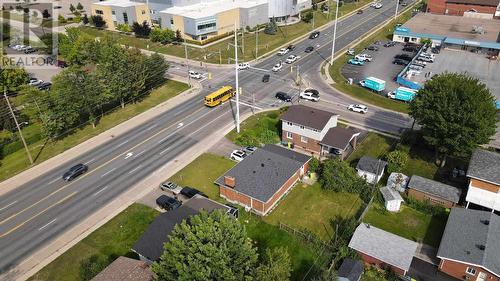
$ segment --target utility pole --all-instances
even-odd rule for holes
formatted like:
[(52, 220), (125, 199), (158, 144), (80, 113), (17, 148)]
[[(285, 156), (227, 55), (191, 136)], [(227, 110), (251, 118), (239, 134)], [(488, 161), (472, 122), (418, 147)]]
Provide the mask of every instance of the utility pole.
[(187, 67), (188, 73), (188, 84), (191, 88), (191, 78), (189, 74), (190, 68), (188, 60), (188, 54), (187, 47), (186, 43), (184, 43), (185, 53), (185, 59)]
[(241, 28), (242, 32), (242, 47), (243, 61), (245, 61), (245, 48), (244, 39), (244, 35), (245, 29), (243, 28)]
[(341, 0), (337, 0), (336, 5), (335, 21), (334, 26), (334, 30), (332, 44), (332, 49), (330, 62), (330, 66), (333, 65), (334, 56), (335, 48), (336, 33), (337, 29), (338, 15), (339, 5), (339, 1)]
[(33, 165), (33, 160), (31, 154), (29, 150), (26, 142), (24, 138), (20, 127), (18, 122), (11, 105), (7, 95), (6, 89), (4, 89), (4, 97), (6, 101), (13, 118), (19, 133), (20, 137), (22, 141), (28, 157), (31, 165), (32, 163)]
[(313, 14), (312, 21), (312, 30), (314, 30), (315, 22), (315, 11), (312, 11), (312, 16)]
[(259, 25), (257, 25), (256, 28), (256, 47), (255, 51), (256, 49), (255, 54), (256, 60), (258, 60), (258, 37), (259, 29)]
[(397, 2), (395, 14), (394, 19), (396, 19), (398, 14), (399, 0), (396, 0)]
[(219, 64), (222, 64), (222, 58), (221, 54), (221, 50), (219, 47)]
[(236, 21), (235, 23), (235, 28), (234, 26), (235, 32), (235, 44), (234, 48), (235, 52), (235, 73), (236, 93), (236, 130), (238, 134), (240, 131), (240, 125), (239, 106), (239, 90), (238, 71), (239, 73), (238, 66), (238, 43), (237, 36)]

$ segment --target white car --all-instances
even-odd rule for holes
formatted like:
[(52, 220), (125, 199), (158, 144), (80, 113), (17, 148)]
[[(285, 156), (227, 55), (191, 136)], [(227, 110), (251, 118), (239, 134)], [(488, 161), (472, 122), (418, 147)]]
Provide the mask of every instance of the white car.
[(296, 61), (299, 57), (294, 55), (290, 55), (290, 57), (289, 55), (285, 62), (288, 64), (290, 64)]
[(189, 77), (195, 79), (201, 79), (202, 77), (203, 76), (199, 73), (194, 71), (189, 71)]
[(278, 51), (278, 55), (282, 56), (287, 54), (289, 51), (289, 49), (287, 48), (282, 48)]
[(368, 62), (372, 61), (372, 59), (371, 55), (365, 54), (359, 54), (355, 56), (355, 59), (359, 61), (368, 61)]
[(277, 64), (273, 66), (272, 70), (273, 72), (277, 72), (281, 70), (283, 65), (282, 66), (282, 62), (278, 62)]
[(382, 3), (376, 3), (374, 7), (375, 9), (379, 9), (382, 8), (383, 4), (382, 6)]
[(242, 161), (247, 155), (244, 151), (240, 150), (235, 150), (231, 152), (230, 159), (238, 162)]
[(24, 48), (26, 48), (26, 45), (16, 45), (12, 48), (15, 50), (20, 51)]
[(355, 112), (362, 113), (362, 114), (366, 114), (368, 110), (367, 106), (359, 104), (352, 104), (348, 106), (348, 110)]
[(300, 98), (316, 102), (318, 102), (320, 99), (319, 91), (318, 91), (314, 89), (307, 89), (302, 92), (301, 92), (299, 96)]
[(36, 78), (31, 78), (29, 82), (29, 85), (32, 86), (37, 86), (43, 83), (45, 81), (41, 80), (40, 80)]
[(238, 64), (238, 70), (242, 70), (250, 68), (250, 67), (249, 63), (243, 62), (245, 63), (242, 63)]

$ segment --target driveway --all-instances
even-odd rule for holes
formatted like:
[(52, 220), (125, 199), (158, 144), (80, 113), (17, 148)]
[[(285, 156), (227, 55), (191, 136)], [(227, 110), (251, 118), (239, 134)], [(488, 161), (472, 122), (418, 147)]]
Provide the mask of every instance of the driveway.
[(412, 262), (409, 270), (408, 275), (415, 279), (419, 281), (456, 281), (457, 279), (451, 277), (439, 271), (438, 270), (437, 266), (426, 262), (418, 258), (414, 258)]

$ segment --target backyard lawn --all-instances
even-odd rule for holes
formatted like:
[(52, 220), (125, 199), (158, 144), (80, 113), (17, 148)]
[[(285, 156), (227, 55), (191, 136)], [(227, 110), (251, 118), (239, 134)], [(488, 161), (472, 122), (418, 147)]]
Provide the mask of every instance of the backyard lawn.
[(280, 202), (277, 208), (264, 218), (266, 222), (277, 225), (281, 222), (289, 226), (299, 229), (306, 229), (312, 232), (325, 241), (329, 241), (334, 233), (334, 229), (331, 224), (331, 220), (337, 216), (345, 217), (354, 215), (361, 208), (362, 202), (356, 194), (343, 193), (339, 193), (328, 190), (323, 190), (319, 184), (316, 183), (310, 186), (299, 184)]
[(280, 115), (288, 108), (281, 108), (283, 109), (259, 113), (248, 118), (240, 124), (240, 134), (237, 134), (234, 129), (228, 134), (226, 136), (229, 140), (236, 144), (243, 146), (253, 145), (254, 146), (258, 146), (262, 143), (278, 143), (280, 139), (279, 133), (281, 132)]
[[(159, 213), (155, 210), (144, 205), (138, 204), (133, 204), (114, 218), (85, 238), (49, 264), (29, 279), (32, 281), (69, 281), (88, 280), (113, 261), (120, 256), (126, 256), (133, 257), (137, 255), (129, 251), (139, 237)], [(92, 267), (95, 270), (87, 270)], [(90, 275), (89, 271), (95, 273)]]
[(393, 146), (398, 142), (398, 140), (391, 138), (378, 134), (371, 132), (369, 132), (365, 139), (360, 143), (358, 145), (354, 151), (347, 160), (352, 165), (358, 162), (359, 159), (363, 156), (371, 156), (375, 158), (382, 158), (388, 153), (392, 150)]
[(377, 203), (374, 203), (364, 218), (364, 223), (369, 223), (376, 227), (383, 229), (387, 231), (414, 241), (420, 242), (438, 248), (447, 219), (428, 215), (411, 208), (403, 205), (400, 212), (394, 213), (386, 212), (384, 206)]
[(219, 201), (224, 200), (219, 197), (219, 192), (218, 188), (214, 183), (214, 181), (237, 163), (221, 156), (207, 153), (204, 153), (197, 158), (192, 162), (174, 175), (168, 180), (183, 186), (191, 186), (205, 193), (210, 198)]

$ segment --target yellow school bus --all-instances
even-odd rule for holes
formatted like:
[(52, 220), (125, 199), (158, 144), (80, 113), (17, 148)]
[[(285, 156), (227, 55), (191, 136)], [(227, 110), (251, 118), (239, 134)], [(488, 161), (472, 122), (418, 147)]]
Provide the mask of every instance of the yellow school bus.
[(230, 86), (224, 86), (218, 90), (206, 96), (204, 100), (206, 106), (213, 107), (218, 105), (225, 101), (229, 100), (231, 98), (235, 95), (235, 90)]

